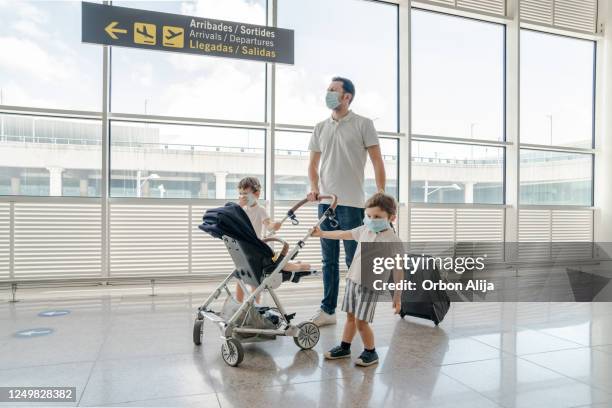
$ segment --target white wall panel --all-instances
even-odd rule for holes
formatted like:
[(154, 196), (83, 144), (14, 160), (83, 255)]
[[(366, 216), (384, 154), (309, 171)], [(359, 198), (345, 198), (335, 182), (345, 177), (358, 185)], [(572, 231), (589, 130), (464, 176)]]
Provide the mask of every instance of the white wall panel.
[(10, 274), (9, 268), (10, 264), (9, 260), (10, 256), (10, 203), (0, 203), (0, 279), (8, 278)]
[(570, 31), (589, 33), (596, 33), (598, 0), (520, 0), (520, 15), (521, 21)]
[(420, 1), (416, 0), (411, 3), (418, 7), (419, 3), (428, 4), (457, 9), (469, 11), (474, 13), (478, 13), (501, 16), (506, 16), (506, 0), (424, 0)]
[(15, 203), (14, 216), (14, 257), (14, 278), (60, 278), (94, 276), (101, 276), (101, 233), (100, 204), (34, 203)]
[(189, 267), (189, 246), (190, 220), (188, 216), (188, 205), (158, 204), (121, 204), (111, 203), (110, 210), (110, 260), (109, 264), (111, 276), (140, 275), (151, 276), (156, 275), (187, 274)]
[(542, 260), (581, 259), (592, 256), (590, 252), (586, 251), (589, 247), (575, 244), (581, 242), (591, 243), (593, 239), (593, 210), (587, 209), (581, 210), (539, 209), (520, 209), (519, 214), (519, 254), (521, 260)]

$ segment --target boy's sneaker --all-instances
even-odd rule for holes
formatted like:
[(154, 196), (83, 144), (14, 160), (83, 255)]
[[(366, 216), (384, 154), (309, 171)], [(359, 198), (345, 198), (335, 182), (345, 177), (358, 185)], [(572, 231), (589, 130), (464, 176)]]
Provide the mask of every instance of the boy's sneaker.
[(369, 366), (377, 363), (378, 361), (378, 356), (376, 352), (377, 351), (372, 351), (372, 352), (364, 350), (358, 358), (355, 363), (356, 365), (361, 366)]
[(324, 353), (324, 357), (327, 359), (337, 359), (350, 357), (351, 353), (350, 349), (344, 349), (340, 346), (336, 346)]
[(336, 324), (336, 315), (334, 314), (329, 314), (322, 310), (322, 309), (318, 309), (320, 310), (309, 320), (313, 323), (319, 327)]

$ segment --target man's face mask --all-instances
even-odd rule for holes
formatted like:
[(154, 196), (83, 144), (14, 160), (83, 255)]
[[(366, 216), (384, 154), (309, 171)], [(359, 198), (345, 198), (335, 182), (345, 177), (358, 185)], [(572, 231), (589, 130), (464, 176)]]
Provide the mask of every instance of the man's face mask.
[(340, 93), (336, 91), (327, 91), (326, 98), (326, 104), (329, 109), (333, 110), (337, 108), (341, 104), (340, 99)]

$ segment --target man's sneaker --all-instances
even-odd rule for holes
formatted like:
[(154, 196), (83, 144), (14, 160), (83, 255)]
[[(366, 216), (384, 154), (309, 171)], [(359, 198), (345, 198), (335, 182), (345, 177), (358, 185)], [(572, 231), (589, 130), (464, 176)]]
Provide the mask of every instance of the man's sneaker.
[(378, 356), (376, 352), (376, 351), (369, 352), (369, 351), (364, 350), (358, 358), (355, 363), (356, 365), (361, 366), (369, 366), (377, 363), (378, 361)]
[(337, 359), (350, 357), (351, 353), (350, 349), (344, 349), (340, 346), (336, 346), (324, 353), (324, 357), (327, 359)]
[(335, 314), (331, 314), (331, 315), (320, 309), (310, 320), (312, 322), (319, 327), (336, 324), (336, 316)]

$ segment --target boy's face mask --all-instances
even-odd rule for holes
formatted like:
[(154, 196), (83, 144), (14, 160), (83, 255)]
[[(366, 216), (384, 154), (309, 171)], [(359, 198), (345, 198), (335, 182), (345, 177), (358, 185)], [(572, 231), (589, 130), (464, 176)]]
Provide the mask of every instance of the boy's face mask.
[(253, 193), (249, 192), (246, 196), (247, 200), (247, 205), (250, 206), (254, 206), (258, 201), (257, 199)]
[(365, 226), (371, 231), (375, 233), (378, 233), (391, 227), (390, 226), (389, 220), (380, 218), (374, 219), (372, 219), (366, 215), (363, 221)]

